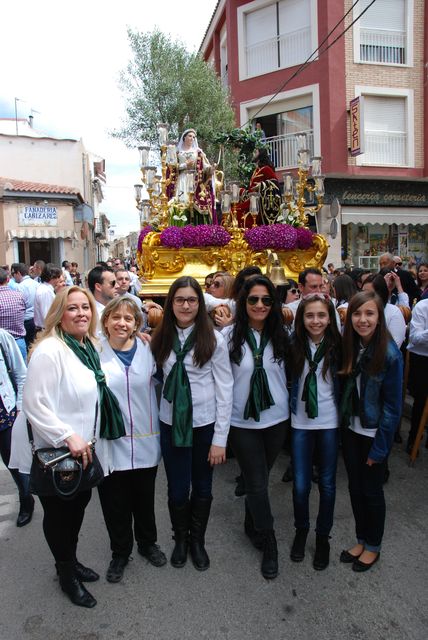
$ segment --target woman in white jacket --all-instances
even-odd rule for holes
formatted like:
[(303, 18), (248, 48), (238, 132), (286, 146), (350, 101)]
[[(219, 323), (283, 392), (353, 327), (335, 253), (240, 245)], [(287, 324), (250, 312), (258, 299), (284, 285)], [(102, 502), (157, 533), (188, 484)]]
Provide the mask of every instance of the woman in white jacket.
[(116, 297), (106, 305), (101, 318), (101, 325), (105, 337), (101, 342), (100, 359), (109, 386), (117, 397), (127, 433), (122, 437), (108, 443), (108, 468), (109, 474), (99, 488), (100, 500), (110, 539), (112, 558), (106, 576), (108, 581), (115, 583), (120, 581), (132, 550), (134, 534), (139, 553), (155, 566), (163, 566), (167, 559), (156, 543), (157, 537), (154, 504), (156, 475), (161, 453), (158, 411), (153, 378), (156, 368), (149, 344), (135, 337), (143, 322), (142, 315), (136, 303), (129, 297)]
[[(122, 435), (124, 431), (123, 421), (116, 399), (106, 385), (99, 358), (92, 341), (95, 335), (97, 318), (94, 299), (89, 292), (76, 286), (66, 288), (56, 296), (46, 318), (45, 329), (35, 343), (31, 353), (23, 396), (23, 411), (32, 426), (35, 448), (68, 446), (73, 457), (81, 459), (83, 469), (92, 459), (92, 449), (89, 443), (95, 432), (97, 456), (105, 470), (107, 465), (107, 440)], [(39, 496), (44, 511), (43, 528), (46, 540), (54, 557), (61, 587), (75, 605), (91, 608), (96, 604), (95, 598), (87, 591), (82, 582), (92, 582), (98, 580), (98, 574), (79, 563), (76, 557), (77, 542), (86, 507), (91, 497), (91, 490), (79, 491), (72, 499), (63, 500), (56, 495)], [(22, 419), (18, 430), (13, 429), (11, 465), (29, 473), (32, 458), (28, 454), (25, 419)]]
[[(26, 374), (26, 366), (15, 340), (6, 330), (0, 328), (0, 454), (5, 465), (9, 465), (10, 460), (12, 429), (16, 418), (22, 407), (22, 395)], [(29, 476), (20, 472), (16, 469), (10, 469), (11, 474), (14, 479), (19, 491), (20, 508), (16, 524), (19, 528), (26, 525), (31, 521), (34, 508), (34, 500), (29, 491)]]

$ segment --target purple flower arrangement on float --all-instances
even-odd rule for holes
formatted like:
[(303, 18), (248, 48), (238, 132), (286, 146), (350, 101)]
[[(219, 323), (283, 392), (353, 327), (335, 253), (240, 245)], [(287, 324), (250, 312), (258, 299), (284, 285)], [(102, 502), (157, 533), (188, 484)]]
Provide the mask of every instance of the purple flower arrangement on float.
[(249, 229), (245, 232), (244, 237), (249, 246), (255, 251), (259, 251), (267, 249), (282, 250), (307, 249), (312, 247), (314, 233), (305, 227), (295, 227), (285, 224), (274, 224), (272, 225), (263, 225)]
[[(261, 251), (267, 249), (282, 250), (307, 249), (312, 246), (314, 233), (305, 227), (295, 227), (285, 224), (275, 224), (271, 225), (262, 225), (246, 230), (243, 237), (253, 251)], [(214, 246), (225, 246), (231, 241), (231, 234), (221, 225), (187, 225), (183, 227), (169, 226), (160, 233), (160, 242), (161, 246), (178, 249), (183, 248)], [(153, 227), (147, 226), (140, 231), (138, 242), (138, 250), (141, 252), (144, 239), (148, 233), (154, 231)]]

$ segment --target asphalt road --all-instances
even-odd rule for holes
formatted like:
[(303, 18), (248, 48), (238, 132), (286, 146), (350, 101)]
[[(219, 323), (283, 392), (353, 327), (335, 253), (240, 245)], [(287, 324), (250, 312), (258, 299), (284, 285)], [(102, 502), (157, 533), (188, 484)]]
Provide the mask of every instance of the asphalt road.
[[(259, 572), (260, 555), (248, 542), (243, 532), (243, 499), (234, 497), (236, 463), (233, 459), (215, 472), (213, 510), (207, 533), (207, 547), (211, 560), (211, 569), (198, 573), (189, 562), (182, 570), (167, 566), (157, 569), (136, 553), (127, 568), (122, 582), (114, 585), (106, 582), (104, 575), (110, 559), (109, 545), (96, 491), (87, 510), (79, 545), (79, 558), (101, 574), (101, 580), (89, 587), (99, 604), (92, 611), (74, 607), (61, 592), (55, 574), (53, 561), (42, 534), (41, 506), (37, 503), (33, 523), (22, 529), (16, 529), (17, 498), (13, 482), (5, 467), (0, 467), (0, 547), (1, 599), (0, 640), (143, 640), (147, 639), (174, 640), (205, 638), (209, 640), (332, 640), (344, 638), (354, 640), (425, 640), (428, 636), (427, 592), (428, 588), (428, 510), (427, 505), (428, 451), (423, 448), (414, 468), (409, 468), (401, 446), (395, 445), (390, 459), (391, 477), (386, 487), (387, 521), (381, 560), (372, 570), (364, 574), (353, 573), (350, 566), (338, 563), (340, 551), (353, 543), (353, 523), (343, 462), (339, 460), (338, 489), (330, 566), (323, 572), (313, 571), (314, 531), (309, 534), (306, 559), (300, 564), (291, 563), (288, 556), (293, 536), (292, 485), (280, 482), (289, 457), (284, 452), (278, 460), (271, 475), (271, 492), (280, 557), (280, 575), (273, 581), (265, 581)], [(157, 517), (160, 546), (169, 555), (173, 546), (167, 509), (165, 475), (161, 464), (157, 486)], [(317, 506), (317, 488), (314, 484), (311, 497), (314, 520)]]

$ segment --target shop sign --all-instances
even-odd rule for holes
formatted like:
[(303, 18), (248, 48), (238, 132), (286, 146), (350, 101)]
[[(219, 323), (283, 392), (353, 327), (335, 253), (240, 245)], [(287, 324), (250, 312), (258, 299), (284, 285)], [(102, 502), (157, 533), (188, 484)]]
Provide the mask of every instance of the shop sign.
[(417, 181), (412, 182), (395, 180), (348, 180), (332, 179), (326, 178), (325, 184), (326, 195), (324, 200), (327, 205), (336, 197), (341, 205), (348, 206), (352, 205), (359, 206), (424, 207), (428, 207), (428, 183)]
[(20, 226), (57, 226), (58, 220), (57, 207), (47, 206), (29, 206), (31, 205), (19, 208), (18, 213), (18, 222)]
[(353, 157), (364, 153), (364, 98), (360, 96), (350, 101), (350, 121), (351, 141), (350, 152)]

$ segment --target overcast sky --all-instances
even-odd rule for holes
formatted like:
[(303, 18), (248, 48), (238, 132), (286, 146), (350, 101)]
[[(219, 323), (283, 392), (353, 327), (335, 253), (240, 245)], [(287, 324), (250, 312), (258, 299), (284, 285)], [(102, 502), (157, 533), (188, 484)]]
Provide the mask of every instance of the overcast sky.
[(189, 50), (198, 49), (218, 0), (157, 0), (153, 3), (140, 0), (122, 0), (114, 4), (84, 0), (77, 0), (67, 3), (56, 0), (21, 0), (14, 2), (3, 2), (0, 15), (0, 51), (1, 69), (0, 117), (15, 117), (15, 97), (21, 99), (18, 103), (18, 117), (27, 118), (33, 109), (34, 126), (59, 137), (82, 138), (87, 148), (106, 159), (107, 184), (102, 209), (115, 227), (116, 236), (139, 228), (138, 213), (135, 208), (132, 185), (139, 180), (138, 152), (129, 150), (120, 142), (111, 138), (107, 132), (120, 126), (124, 110), (124, 102), (118, 86), (119, 72), (125, 68), (130, 56), (126, 31), (128, 26), (141, 31), (150, 31), (156, 26), (173, 37), (181, 39)]

